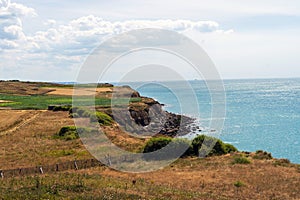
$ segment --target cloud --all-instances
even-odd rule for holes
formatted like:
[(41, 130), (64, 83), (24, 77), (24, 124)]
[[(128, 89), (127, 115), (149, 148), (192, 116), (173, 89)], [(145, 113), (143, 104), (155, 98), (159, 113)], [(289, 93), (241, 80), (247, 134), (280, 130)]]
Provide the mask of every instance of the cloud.
[(7, 9), (8, 5), (9, 7), (10, 1), (11, 0), (0, 0), (0, 10), (3, 9), (1, 10)]
[(183, 32), (189, 30), (193, 30), (201, 32), (207, 32), (224, 31), (219, 28), (219, 23), (211, 21), (200, 21), (178, 20), (138, 20), (118, 21), (114, 22), (108, 21), (96, 16), (90, 15), (73, 20), (66, 24), (56, 26), (54, 21), (51, 23), (51, 27), (47, 31), (37, 32), (34, 36), (30, 37), (30, 41), (34, 42), (40, 46), (40, 50), (51, 51), (62, 53), (70, 53), (72, 49), (78, 53), (82, 49), (82, 54), (84, 55), (89, 52), (85, 49), (93, 49), (108, 36), (117, 34), (136, 29), (147, 28), (161, 28)]
[(222, 30), (217, 22), (213, 21), (170, 20), (137, 20), (115, 21), (110, 21), (94, 15), (88, 15), (63, 23), (50, 19), (44, 22), (45, 27), (39, 31), (32, 32), (28, 35), (23, 28), (23, 17), (37, 17), (38, 15), (34, 9), (18, 3), (11, 3), (8, 1), (0, 0), (0, 56), (7, 58), (11, 58), (13, 62), (3, 60), (0, 66), (9, 63), (13, 63), (11, 65), (24, 67), (30, 65), (36, 64), (44, 67), (65, 69), (70, 68), (74, 69), (74, 65), (79, 66), (90, 52), (108, 37), (131, 30), (146, 28), (159, 28), (183, 32), (191, 30), (203, 33), (211, 33), (215, 32), (222, 33), (228, 33), (228, 30)]
[(47, 20), (44, 24), (47, 26), (48, 26), (52, 27), (55, 26), (57, 22), (55, 21), (57, 20), (49, 19), (51, 20)]
[(33, 17), (37, 16), (37, 14), (33, 8), (28, 7), (21, 4), (15, 3), (10, 3), (7, 9), (7, 11), (18, 17), (29, 16)]
[(34, 9), (28, 7), (21, 4), (14, 3), (10, 3), (10, 1), (6, 0), (0, 0), (0, 49), (10, 49), (19, 48), (20, 44), (26, 44), (27, 42), (26, 35), (23, 31), (22, 18), (26, 16), (28, 16), (32, 17), (37, 16), (37, 15)]

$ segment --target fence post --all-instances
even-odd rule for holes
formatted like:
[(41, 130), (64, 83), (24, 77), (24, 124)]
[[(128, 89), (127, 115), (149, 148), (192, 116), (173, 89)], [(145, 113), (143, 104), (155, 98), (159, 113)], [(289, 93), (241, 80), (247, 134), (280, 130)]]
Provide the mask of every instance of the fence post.
[(76, 161), (75, 159), (74, 164), (75, 170), (78, 170), (78, 166)]
[(106, 157), (108, 164), (108, 166), (111, 166), (111, 159), (109, 154), (107, 154)]
[(59, 171), (59, 164), (56, 164), (56, 171)]
[(39, 168), (39, 172), (42, 174), (44, 174), (42, 167), (41, 165)]

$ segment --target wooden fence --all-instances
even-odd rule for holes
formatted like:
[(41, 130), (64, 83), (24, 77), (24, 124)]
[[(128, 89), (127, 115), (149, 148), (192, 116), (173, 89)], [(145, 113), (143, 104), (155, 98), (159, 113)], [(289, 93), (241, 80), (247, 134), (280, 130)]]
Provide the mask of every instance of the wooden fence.
[(77, 160), (60, 163), (55, 164), (51, 165), (46, 165), (33, 167), (23, 168), (10, 169), (6, 170), (0, 170), (0, 178), (5, 178), (21, 176), (35, 175), (38, 174), (51, 173), (70, 170), (75, 170), (86, 169), (99, 166), (103, 166), (105, 165), (95, 159), (89, 159), (87, 160)]

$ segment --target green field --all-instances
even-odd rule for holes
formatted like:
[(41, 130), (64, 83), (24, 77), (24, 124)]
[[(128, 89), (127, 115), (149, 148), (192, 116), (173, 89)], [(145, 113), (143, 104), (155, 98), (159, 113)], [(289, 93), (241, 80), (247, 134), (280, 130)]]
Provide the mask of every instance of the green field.
[[(40, 110), (44, 110), (48, 108), (48, 105), (72, 105), (73, 100), (71, 96), (60, 96), (44, 95), (28, 96), (24, 96), (4, 94), (0, 94), (0, 100), (11, 101), (13, 102), (5, 103), (0, 103), (0, 107), (9, 107), (13, 109), (20, 109), (24, 110), (29, 109)], [(94, 99), (90, 97), (84, 96), (80, 97), (76, 97), (76, 105), (85, 106), (93, 106), (91, 105), (100, 106), (110, 106), (111, 104), (111, 99), (107, 98), (96, 98)], [(129, 99), (121, 98), (116, 101), (117, 100), (114, 100), (114, 104), (127, 104)], [(138, 102), (142, 99), (138, 98), (132, 98), (131, 97), (130, 102)]]

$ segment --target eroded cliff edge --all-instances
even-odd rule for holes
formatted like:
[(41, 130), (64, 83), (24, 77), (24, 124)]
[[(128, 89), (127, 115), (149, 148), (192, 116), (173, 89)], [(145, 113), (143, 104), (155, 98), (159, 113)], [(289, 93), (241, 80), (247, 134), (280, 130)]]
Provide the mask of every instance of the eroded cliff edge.
[[(185, 135), (191, 132), (191, 124), (196, 120), (192, 118), (182, 115), (169, 112), (163, 109), (164, 105), (157, 101), (152, 98), (146, 97), (141, 96), (138, 92), (126, 86), (121, 90), (122, 94), (118, 93), (114, 96), (128, 96), (128, 93), (131, 93), (131, 98), (139, 98), (140, 100), (135, 102), (131, 102), (129, 105), (123, 106), (112, 107), (104, 109), (102, 107), (97, 109), (103, 111), (112, 117), (125, 131), (136, 134), (145, 136), (162, 135), (168, 136), (172, 137)], [(127, 94), (123, 92), (125, 87), (127, 91)]]

